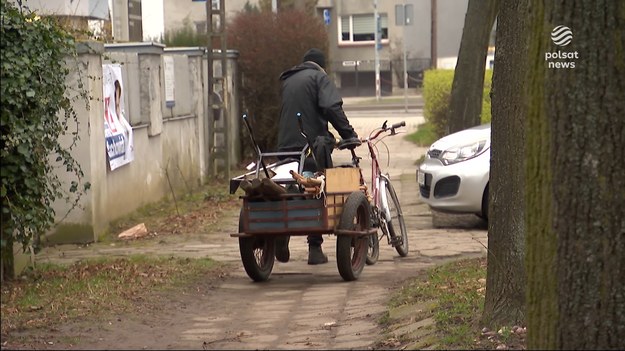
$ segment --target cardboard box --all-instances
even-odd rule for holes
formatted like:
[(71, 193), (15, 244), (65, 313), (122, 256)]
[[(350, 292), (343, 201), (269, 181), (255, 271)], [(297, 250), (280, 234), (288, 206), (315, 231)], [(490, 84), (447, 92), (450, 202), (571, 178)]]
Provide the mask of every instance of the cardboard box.
[(325, 192), (329, 194), (334, 193), (340, 193), (351, 192), (359, 190), (360, 184), (360, 172), (358, 168), (338, 167), (340, 168), (329, 168), (325, 170)]

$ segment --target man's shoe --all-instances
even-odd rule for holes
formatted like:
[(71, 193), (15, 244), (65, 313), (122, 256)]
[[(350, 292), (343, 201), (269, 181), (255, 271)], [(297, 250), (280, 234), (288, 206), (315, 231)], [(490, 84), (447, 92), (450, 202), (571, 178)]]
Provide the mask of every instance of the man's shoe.
[(311, 265), (323, 264), (328, 262), (328, 257), (323, 252), (321, 248), (321, 246), (314, 246), (310, 245), (309, 248), (308, 264)]
[(276, 237), (275, 246), (275, 255), (276, 259), (280, 262), (288, 262), (290, 258), (290, 252), (288, 247), (290, 236), (282, 236), (277, 238)]

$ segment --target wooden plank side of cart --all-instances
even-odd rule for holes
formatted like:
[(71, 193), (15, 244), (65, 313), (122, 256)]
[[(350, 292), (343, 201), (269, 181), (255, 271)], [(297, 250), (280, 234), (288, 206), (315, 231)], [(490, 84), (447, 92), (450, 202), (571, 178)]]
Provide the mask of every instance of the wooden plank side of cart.
[(335, 229), (341, 214), (342, 207), (351, 192), (329, 193), (318, 199), (311, 194), (281, 194), (280, 199), (271, 201), (260, 201), (243, 196), (243, 206), (241, 216), (241, 222), (243, 226), (243, 232), (230, 234), (231, 237), (249, 237), (257, 235), (303, 235), (316, 234), (359, 235), (369, 235), (376, 232), (372, 228), (364, 231), (340, 230)]

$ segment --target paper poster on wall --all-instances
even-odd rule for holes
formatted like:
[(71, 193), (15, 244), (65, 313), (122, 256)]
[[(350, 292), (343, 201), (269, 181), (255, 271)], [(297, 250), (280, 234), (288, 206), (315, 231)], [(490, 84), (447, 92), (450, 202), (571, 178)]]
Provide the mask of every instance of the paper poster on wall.
[(129, 163), (134, 159), (133, 133), (132, 128), (128, 122), (125, 115), (123, 87), (121, 67), (118, 65), (108, 64), (103, 66), (103, 87), (104, 109), (105, 143), (110, 169), (114, 170), (119, 167)]
[(164, 80), (166, 106), (170, 108), (175, 106), (175, 83), (174, 60), (173, 56), (163, 56)]

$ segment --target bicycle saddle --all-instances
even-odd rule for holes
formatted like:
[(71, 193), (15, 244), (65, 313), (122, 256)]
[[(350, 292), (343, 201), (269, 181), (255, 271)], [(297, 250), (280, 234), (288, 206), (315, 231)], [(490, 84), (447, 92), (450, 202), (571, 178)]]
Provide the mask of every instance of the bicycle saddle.
[(339, 142), (337, 146), (339, 150), (349, 149), (353, 149), (356, 147), (361, 145), (362, 143), (359, 138), (347, 138), (349, 139), (344, 139)]

